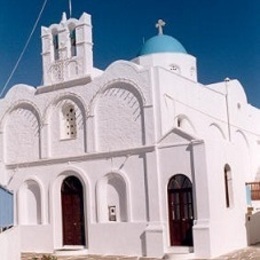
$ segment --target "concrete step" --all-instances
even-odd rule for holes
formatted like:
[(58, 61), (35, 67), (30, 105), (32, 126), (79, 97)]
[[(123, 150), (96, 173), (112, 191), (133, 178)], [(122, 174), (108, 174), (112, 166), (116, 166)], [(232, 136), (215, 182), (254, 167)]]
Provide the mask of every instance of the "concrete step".
[(169, 254), (165, 254), (165, 257), (164, 255), (163, 259), (168, 260), (191, 260), (195, 259), (194, 253), (167, 253)]
[[(139, 257), (133, 256), (129, 256), (109, 255), (101, 255), (81, 254), (77, 254), (79, 255), (73, 254), (65, 254), (65, 252), (59, 252), (54, 254), (42, 253), (22, 253), (22, 257), (21, 260), (42, 260), (43, 255), (56, 257), (57, 260), (159, 260), (159, 258)], [(71, 252), (66, 252), (69, 253), (73, 253)]]
[(88, 253), (88, 250), (83, 246), (65, 246), (63, 247), (55, 250), (54, 253), (55, 256), (80, 256), (85, 255), (85, 257)]

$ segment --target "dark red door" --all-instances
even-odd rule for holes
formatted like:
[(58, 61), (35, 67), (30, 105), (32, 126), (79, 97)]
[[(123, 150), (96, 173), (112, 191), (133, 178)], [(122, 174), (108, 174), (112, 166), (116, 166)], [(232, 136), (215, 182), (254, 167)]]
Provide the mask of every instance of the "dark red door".
[(61, 191), (62, 203), (62, 209), (63, 231), (63, 245), (85, 245), (85, 238), (84, 215), (83, 193), (83, 189), (81, 183), (76, 177), (72, 176), (65, 179), (62, 185)]
[(170, 181), (168, 187), (168, 193), (169, 215), (170, 241), (171, 246), (193, 246), (192, 230), (193, 222), (193, 206), (192, 189), (192, 185), (189, 179), (185, 175), (179, 174), (173, 177)]

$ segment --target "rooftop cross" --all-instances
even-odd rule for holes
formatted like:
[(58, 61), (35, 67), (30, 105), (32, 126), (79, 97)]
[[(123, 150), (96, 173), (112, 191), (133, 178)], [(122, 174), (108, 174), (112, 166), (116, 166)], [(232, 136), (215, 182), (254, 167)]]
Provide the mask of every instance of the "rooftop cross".
[(161, 19), (160, 18), (156, 24), (156, 28), (158, 28), (158, 34), (161, 35), (163, 34), (163, 27), (167, 24)]

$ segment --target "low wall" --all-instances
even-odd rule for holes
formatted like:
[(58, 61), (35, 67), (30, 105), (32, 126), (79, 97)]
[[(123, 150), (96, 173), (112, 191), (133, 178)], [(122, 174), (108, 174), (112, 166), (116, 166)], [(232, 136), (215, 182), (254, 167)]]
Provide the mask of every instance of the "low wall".
[(253, 245), (259, 243), (260, 243), (260, 212), (258, 212), (251, 215), (247, 216), (246, 224), (247, 230), (248, 243), (249, 245)]
[(141, 256), (146, 254), (146, 248), (144, 231), (146, 228), (146, 223), (128, 223), (124, 222), (120, 223), (114, 222), (116, 223), (111, 222), (109, 223), (105, 223), (91, 224), (88, 229), (88, 235), (89, 239), (88, 244), (88, 249), (90, 254), (100, 254), (123, 255), (139, 255)]
[(0, 255), (1, 260), (19, 260), (21, 259), (20, 240), (20, 231), (18, 227), (14, 227), (10, 229), (5, 231), (5, 232), (0, 233)]

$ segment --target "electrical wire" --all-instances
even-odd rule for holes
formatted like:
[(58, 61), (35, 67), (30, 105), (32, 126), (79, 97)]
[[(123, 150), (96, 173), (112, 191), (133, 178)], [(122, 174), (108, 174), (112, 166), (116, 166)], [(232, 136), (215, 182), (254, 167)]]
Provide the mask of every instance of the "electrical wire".
[(38, 16), (35, 22), (31, 32), (25, 44), (21, 53), (18, 58), (16, 63), (7, 80), (1, 92), (0, 96), (1, 98), (6, 89), (16, 70), (19, 65), (28, 46), (35, 31), (38, 25), (39, 21), (46, 6), (48, 0), (45, 0), (42, 6)]

